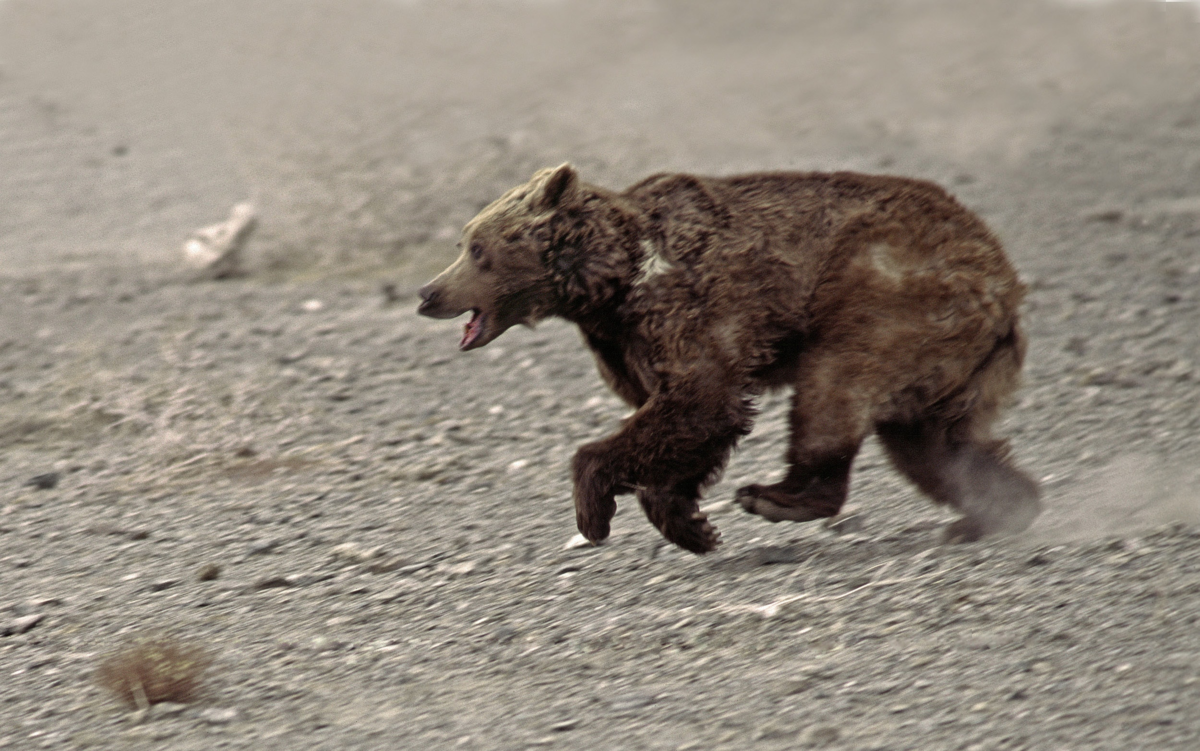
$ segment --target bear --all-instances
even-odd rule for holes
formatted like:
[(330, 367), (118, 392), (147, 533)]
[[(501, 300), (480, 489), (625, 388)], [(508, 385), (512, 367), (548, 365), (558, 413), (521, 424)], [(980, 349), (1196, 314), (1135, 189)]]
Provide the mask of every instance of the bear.
[(959, 512), (942, 534), (950, 543), (1024, 531), (1041, 510), (1038, 485), (1011, 464), (1007, 442), (993, 438), (990, 427), (1017, 385), (1027, 345), (1017, 314), (1025, 290), (1000, 243), (983, 221), (935, 183), (919, 179), (848, 172), (771, 172), (719, 177), (656, 173), (619, 193), (582, 181), (570, 163), (537, 172), (529, 182), (507, 191), (463, 227), (458, 259), (419, 291), (419, 314), (448, 319), (470, 312), (459, 346), (464, 352), (484, 346), (513, 326), (558, 316), (577, 325), (603, 379), (634, 411), (611, 437), (581, 446), (571, 462), (578, 531), (595, 545), (607, 539), (619, 494), (635, 493), (648, 519), (668, 541), (699, 555), (714, 550), (722, 538), (697, 505), (704, 489), (718, 479), (737, 441), (751, 430), (757, 398), (770, 389), (792, 387), (787, 473), (780, 482), (744, 486), (735, 495), (742, 509), (772, 522), (804, 522), (835, 516), (847, 500), (851, 465), (865, 437), (876, 434), (892, 464), (930, 498)]

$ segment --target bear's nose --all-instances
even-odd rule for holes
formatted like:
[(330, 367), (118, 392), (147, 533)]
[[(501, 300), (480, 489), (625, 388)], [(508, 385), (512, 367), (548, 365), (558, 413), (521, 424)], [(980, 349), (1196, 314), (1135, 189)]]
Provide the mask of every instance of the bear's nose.
[(428, 315), (435, 305), (440, 293), (430, 284), (426, 284), (418, 290), (418, 294), (422, 301), (418, 307), (418, 313)]
[(437, 302), (441, 295), (433, 284), (426, 284), (426, 286), (416, 290), (416, 294), (421, 295), (421, 305), (425, 307), (429, 307)]

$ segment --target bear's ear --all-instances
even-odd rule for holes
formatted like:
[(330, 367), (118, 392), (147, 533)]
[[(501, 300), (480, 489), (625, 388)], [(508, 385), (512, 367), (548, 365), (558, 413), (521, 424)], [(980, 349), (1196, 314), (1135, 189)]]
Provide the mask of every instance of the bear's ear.
[(574, 168), (568, 163), (564, 163), (557, 168), (542, 170), (533, 177), (534, 188), (530, 193), (528, 199), (534, 209), (542, 211), (556, 208), (574, 190), (577, 180), (577, 174)]

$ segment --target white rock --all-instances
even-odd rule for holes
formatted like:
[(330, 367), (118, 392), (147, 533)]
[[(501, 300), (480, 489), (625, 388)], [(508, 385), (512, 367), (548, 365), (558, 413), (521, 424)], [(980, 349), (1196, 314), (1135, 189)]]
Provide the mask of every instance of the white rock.
[(577, 533), (571, 537), (563, 547), (564, 550), (592, 547), (596, 547), (605, 543), (603, 542), (596, 544), (593, 543), (580, 533)]
[(702, 506), (699, 510), (706, 515), (714, 515), (712, 514), (723, 512), (733, 507), (733, 501), (728, 499), (718, 501)]
[(6, 624), (0, 625), (0, 636), (4, 636), (24, 634), (42, 621), (45, 616), (41, 613), (37, 613), (16, 618)]
[(197, 230), (185, 244), (184, 249), (185, 261), (192, 267), (200, 271), (204, 277), (215, 279), (230, 277), (241, 271), (241, 252), (246, 240), (256, 225), (256, 212), (252, 204), (240, 203), (233, 207), (230, 216), (226, 221)]

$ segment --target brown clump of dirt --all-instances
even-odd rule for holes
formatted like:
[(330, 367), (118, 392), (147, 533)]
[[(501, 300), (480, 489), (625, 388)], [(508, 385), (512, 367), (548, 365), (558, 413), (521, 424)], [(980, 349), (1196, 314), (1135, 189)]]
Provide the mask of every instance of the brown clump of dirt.
[(200, 696), (204, 675), (212, 663), (212, 653), (204, 647), (168, 634), (155, 633), (136, 636), (127, 646), (109, 654), (100, 664), (95, 675), (95, 682), (133, 710), (145, 709), (152, 705), (166, 702), (179, 703), (190, 703)]

